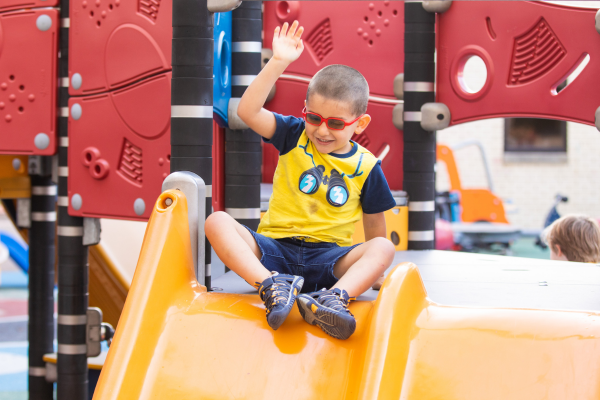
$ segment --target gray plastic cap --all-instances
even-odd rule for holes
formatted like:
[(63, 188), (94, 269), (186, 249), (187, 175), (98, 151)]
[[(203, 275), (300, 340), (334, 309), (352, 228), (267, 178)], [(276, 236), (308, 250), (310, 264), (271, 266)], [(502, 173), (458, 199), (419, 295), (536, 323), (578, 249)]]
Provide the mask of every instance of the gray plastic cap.
[(396, 128), (400, 130), (403, 130), (403, 121), (404, 105), (402, 104), (398, 104), (394, 106), (393, 111), (393, 123)]
[(44, 150), (48, 147), (50, 143), (50, 139), (48, 135), (44, 133), (40, 133), (35, 136), (34, 141), (34, 145), (40, 150)]
[(145, 203), (143, 199), (139, 198), (137, 198), (134, 202), (133, 208), (134, 206), (134, 212), (139, 216), (143, 215), (145, 211)]
[(239, 98), (230, 98), (228, 105), (228, 125), (230, 129), (235, 130), (241, 130), (250, 128), (241, 120), (242, 119), (238, 116), (237, 111), (240, 100)]
[(18, 158), (14, 158), (12, 161), (12, 165), (14, 169), (14, 170), (18, 171), (21, 167), (22, 163), (20, 159)]
[(49, 30), (52, 26), (52, 20), (48, 15), (42, 14), (44, 15), (41, 15), (37, 18), (36, 23), (37, 28), (41, 31), (45, 31)]
[(262, 48), (261, 53), (261, 69), (264, 68), (267, 63), (273, 56), (273, 51), (270, 49), (266, 48)]
[(423, 7), (427, 12), (436, 13), (442, 13), (446, 11), (451, 7), (452, 1), (448, 0), (444, 1), (423, 1)]
[(595, 113), (595, 124), (596, 128), (600, 131), (600, 107), (598, 107)]
[(441, 103), (425, 103), (421, 108), (421, 127), (425, 130), (430, 132), (440, 130), (448, 127), (450, 123), (451, 115), (449, 108), (445, 104)]
[(82, 85), (82, 78), (80, 74), (78, 73), (76, 73), (72, 75), (71, 80), (71, 87), (76, 90), (80, 89)]
[(393, 83), (393, 91), (396, 98), (401, 100), (403, 99), (404, 87), (404, 75), (405, 74), (401, 73), (395, 76)]
[(74, 120), (78, 120), (81, 118), (82, 114), (82, 108), (79, 103), (75, 103), (71, 108), (71, 116)]
[(71, 197), (71, 201), (70, 203), (73, 209), (78, 210), (80, 210), (82, 206), (82, 199), (81, 195), (77, 194), (75, 194)]
[(595, 16), (595, 28), (598, 33), (600, 33), (600, 11), (599, 9)]
[(208, 0), (207, 5), (208, 10), (213, 13), (218, 12), (228, 12), (233, 10), (237, 8), (242, 4), (242, 0)]

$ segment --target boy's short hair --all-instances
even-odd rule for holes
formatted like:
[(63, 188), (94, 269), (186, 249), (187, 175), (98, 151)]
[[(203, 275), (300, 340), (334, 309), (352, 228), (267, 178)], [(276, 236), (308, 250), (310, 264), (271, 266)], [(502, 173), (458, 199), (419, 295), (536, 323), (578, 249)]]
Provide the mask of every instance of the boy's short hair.
[(349, 103), (351, 112), (356, 116), (364, 114), (367, 109), (369, 93), (369, 87), (367, 82), (363, 75), (355, 69), (341, 64), (334, 64), (326, 67), (317, 72), (310, 82), (307, 91), (306, 101), (308, 102), (311, 93), (316, 93), (328, 99), (333, 99)]
[(556, 254), (558, 245), (561, 251), (569, 261), (600, 263), (600, 227), (597, 221), (584, 215), (579, 215), (571, 214), (558, 219), (545, 229), (542, 235), (543, 239), (552, 249)]

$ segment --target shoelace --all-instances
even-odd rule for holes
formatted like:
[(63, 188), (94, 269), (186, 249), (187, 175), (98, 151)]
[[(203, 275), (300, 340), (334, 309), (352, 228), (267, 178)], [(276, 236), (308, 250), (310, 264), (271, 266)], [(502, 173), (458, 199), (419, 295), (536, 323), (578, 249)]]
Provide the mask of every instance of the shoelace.
[(354, 300), (343, 293), (336, 290), (329, 290), (322, 293), (317, 292), (318, 296), (316, 300), (322, 305), (329, 308), (333, 309), (339, 312), (346, 312), (353, 315), (347, 308), (347, 307), (351, 300)]
[(265, 303), (267, 310), (271, 310), (273, 306), (274, 306), (281, 302), (285, 303), (290, 296), (290, 292), (291, 286), (286, 282), (278, 282), (274, 277), (271, 286), (265, 288), (259, 293), (261, 298)]

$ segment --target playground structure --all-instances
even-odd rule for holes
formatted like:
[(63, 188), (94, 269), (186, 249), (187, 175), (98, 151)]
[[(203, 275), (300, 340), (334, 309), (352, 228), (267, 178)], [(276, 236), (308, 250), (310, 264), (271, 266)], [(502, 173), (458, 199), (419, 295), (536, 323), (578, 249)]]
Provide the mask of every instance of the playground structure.
[[(298, 325), (298, 314), (291, 314), (290, 328), (273, 334), (266, 330), (257, 296), (211, 292), (210, 247), (202, 235), (202, 220), (214, 210), (224, 210), (249, 227), (257, 227), (260, 216), (260, 183), (271, 179), (277, 156), (237, 119), (235, 103), (265, 61), (274, 26), (299, 19), (306, 29), (306, 53), (279, 79), (267, 109), (299, 116), (309, 78), (324, 65), (343, 62), (362, 71), (372, 88), (369, 109), (374, 123), (355, 140), (379, 157), (391, 188), (408, 192), (407, 227), (395, 232), (410, 251), (434, 249), (434, 167), (436, 156), (435, 130), (491, 116), (556, 118), (600, 126), (600, 96), (597, 91), (600, 50), (600, 16), (593, 10), (537, 3), (449, 2), (402, 3), (389, 1), (336, 3), (280, 1), (256, 2), (189, 0), (168, 1), (78, 0), (63, 4), (50, 0), (23, 4), (5, 0), (0, 5), (0, 100), (3, 164), (0, 196), (16, 200), (16, 224), (30, 230), (30, 396), (37, 399), (52, 398), (52, 386), (43, 356), (52, 352), (55, 224), (58, 238), (58, 328), (57, 379), (59, 399), (86, 399), (90, 331), (100, 340), (100, 325), (90, 326), (88, 314), (88, 246), (99, 243), (99, 217), (150, 221), (138, 267), (94, 398), (160, 398), (165, 392), (183, 397), (260, 397), (274, 389), (271, 373), (280, 373), (279, 385), (304, 386), (297, 398), (317, 397), (333, 388), (339, 398), (436, 397), (423, 389), (434, 381), (436, 393), (446, 394), (454, 387), (459, 398), (477, 398), (505, 384), (514, 387), (534, 382), (546, 359), (554, 366), (525, 398), (557, 397), (597, 398), (598, 313), (561, 311), (457, 309), (429, 302), (415, 266), (404, 264), (392, 271), (378, 298), (352, 304), (361, 330), (345, 346)], [(502, 359), (501, 365), (508, 375), (473, 385), (479, 351)], [(462, 79), (464, 64), (474, 55), (486, 62), (487, 80), (482, 90), (472, 93)], [(323, 371), (323, 376), (340, 381), (320, 381), (312, 375), (295, 383), (285, 380), (314, 362), (319, 348), (322, 359), (336, 358), (335, 371)], [(464, 373), (441, 374), (454, 368), (453, 358), (445, 354), (447, 337), (455, 340), (457, 354), (470, 360)], [(292, 356), (294, 369), (271, 371), (254, 351), (287, 364)], [(241, 364), (264, 375), (255, 380), (230, 373), (229, 366)], [(566, 89), (555, 91), (589, 54), (590, 63)], [(180, 170), (196, 174), (174, 183), (162, 195), (163, 181)], [(224, 381), (203, 384), (197, 377), (220, 370)], [(240, 336), (223, 334), (235, 330), (254, 333), (255, 350)], [(217, 358), (233, 343), (244, 343), (216, 363), (197, 361)], [(561, 366), (564, 359), (575, 360), (573, 374), (566, 377)], [(501, 357), (501, 350), (515, 349), (511, 361)], [(479, 334), (456, 334), (466, 324)], [(519, 369), (525, 356), (537, 360)], [(512, 395), (497, 390), (498, 399)]]

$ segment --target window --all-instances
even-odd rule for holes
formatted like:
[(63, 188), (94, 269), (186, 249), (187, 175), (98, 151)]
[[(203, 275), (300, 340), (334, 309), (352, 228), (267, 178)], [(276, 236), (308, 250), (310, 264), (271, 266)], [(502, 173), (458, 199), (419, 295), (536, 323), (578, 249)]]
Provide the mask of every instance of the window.
[(506, 118), (505, 123), (504, 156), (505, 161), (524, 162), (530, 161), (535, 162), (562, 162), (566, 161), (567, 142), (566, 139), (566, 122), (557, 120), (548, 119), (526, 118)]

